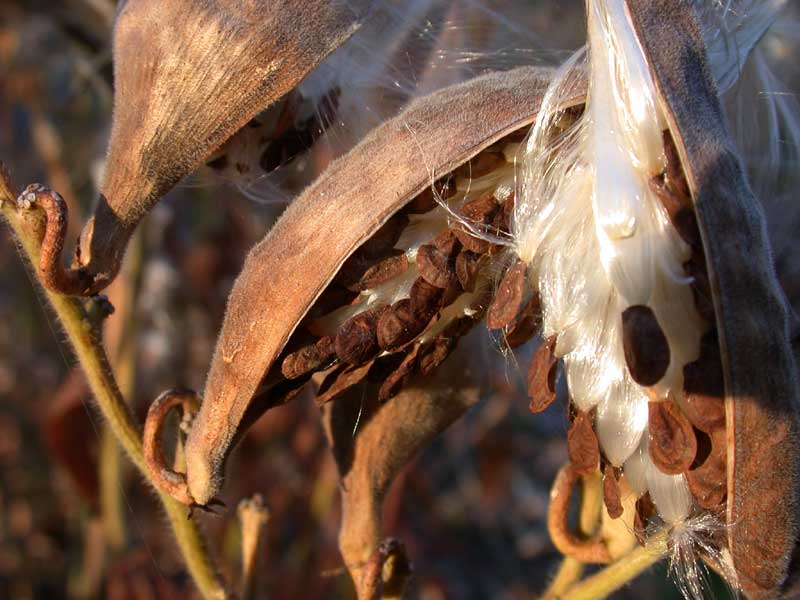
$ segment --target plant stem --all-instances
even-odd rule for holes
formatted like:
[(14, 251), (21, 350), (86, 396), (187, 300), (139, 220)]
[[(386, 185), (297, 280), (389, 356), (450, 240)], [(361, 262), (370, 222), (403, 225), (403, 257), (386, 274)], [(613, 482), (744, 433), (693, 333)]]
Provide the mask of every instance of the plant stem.
[(595, 600), (606, 597), (664, 558), (668, 551), (668, 530), (664, 529), (649, 539), (646, 547), (639, 547), (606, 568), (576, 584), (561, 596), (562, 600)]
[[(102, 413), (117, 439), (142, 475), (149, 481), (149, 475), (144, 458), (140, 431), (119, 390), (104, 349), (81, 302), (75, 298), (59, 295), (44, 289), (45, 295), (67, 335), (77, 359), (84, 371), (91, 390)], [(229, 597), (218, 572), (206, 549), (202, 535), (195, 521), (186, 517), (186, 507), (159, 492), (159, 497), (164, 506), (177, 542), (192, 578), (204, 598), (216, 600)], [(0, 209), (31, 264), (33, 272), (37, 272), (44, 215), (40, 209), (17, 211), (15, 198), (0, 166)]]

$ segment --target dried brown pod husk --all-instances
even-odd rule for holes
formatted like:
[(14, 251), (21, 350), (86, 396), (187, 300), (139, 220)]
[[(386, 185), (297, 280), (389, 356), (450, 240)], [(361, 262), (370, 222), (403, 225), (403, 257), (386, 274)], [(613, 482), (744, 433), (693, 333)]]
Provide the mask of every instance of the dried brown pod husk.
[[(195, 503), (206, 504), (221, 487), (224, 461), (242, 426), (274, 403), (267, 399), (251, 402), (294, 331), (334, 278), (345, 261), (410, 201), (431, 184), (431, 171), (444, 176), (510, 133), (530, 125), (535, 117), (549, 73), (531, 67), (484, 76), (414, 102), (400, 115), (377, 128), (350, 153), (332, 164), (331, 168), (289, 207), (268, 236), (251, 251), (233, 288), (204, 393), (205, 400), (191, 430), (186, 447), (188, 493)], [(566, 106), (583, 100), (577, 97), (563, 100)], [(420, 371), (428, 357), (420, 356)]]
[(122, 4), (116, 17), (113, 39), (115, 93), (110, 142), (100, 198), (94, 212), (82, 231), (76, 263), (54, 289), (67, 294), (93, 295), (108, 284), (117, 273), (128, 241), (139, 221), (161, 197), (255, 115), (294, 88), (306, 74), (357, 30), (370, 7), (367, 0), (340, 2), (310, 0), (305, 2), (250, 0), (244, 2), (236, 0), (130, 0)]
[(741, 587), (749, 597), (774, 597), (780, 593), (798, 535), (800, 459), (797, 412), (798, 388), (796, 360), (789, 341), (790, 317), (786, 301), (775, 276), (763, 214), (748, 184), (725, 121), (715, 85), (708, 69), (704, 44), (692, 5), (664, 0), (636, 2), (627, 1), (628, 11), (652, 74), (693, 203), (704, 254), (719, 343), (724, 386), (727, 451), (727, 493), (726, 514), (728, 547)]

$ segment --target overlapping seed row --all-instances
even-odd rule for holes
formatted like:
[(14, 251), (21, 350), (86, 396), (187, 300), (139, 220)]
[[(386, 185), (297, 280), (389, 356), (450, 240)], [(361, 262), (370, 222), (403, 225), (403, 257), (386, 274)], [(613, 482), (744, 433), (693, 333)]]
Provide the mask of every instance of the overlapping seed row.
[(355, 384), (366, 379), (376, 384), (379, 398), (383, 401), (398, 393), (412, 376), (430, 374), (445, 360), (462, 337), (489, 312), (490, 327), (502, 327), (511, 346), (522, 344), (538, 332), (539, 317), (537, 299), (525, 298), (524, 279), (519, 278), (521, 262), (508, 267), (497, 297), (507, 299), (490, 305), (495, 282), (508, 259), (502, 245), (487, 241), (494, 236), (507, 236), (514, 195), (514, 159), (523, 135), (515, 132), (496, 143), (419, 194), (349, 257), (296, 331), (267, 380), (306, 381), (314, 372), (327, 371), (316, 396), (319, 403), (330, 401)]

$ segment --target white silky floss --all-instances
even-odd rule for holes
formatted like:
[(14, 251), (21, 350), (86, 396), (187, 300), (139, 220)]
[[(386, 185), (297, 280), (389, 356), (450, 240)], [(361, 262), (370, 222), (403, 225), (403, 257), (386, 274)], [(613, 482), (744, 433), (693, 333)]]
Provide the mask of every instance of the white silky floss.
[[(582, 59), (580, 52), (559, 71), (547, 95), (541, 114), (530, 136), (519, 188), (513, 228), (520, 256), (529, 263), (539, 287), (544, 315), (544, 336), (558, 335), (556, 354), (563, 357), (568, 386), (574, 406), (583, 411), (597, 407), (595, 428), (603, 453), (612, 464), (632, 473), (632, 488), (640, 495), (649, 491), (662, 519), (673, 524), (688, 518), (693, 503), (684, 476), (668, 476), (657, 470), (646, 451), (649, 398), (681, 397), (683, 366), (698, 357), (700, 337), (706, 327), (696, 311), (689, 283), (681, 265), (690, 257), (690, 249), (680, 238), (650, 186), (650, 180), (665, 170), (662, 132), (666, 126), (645, 59), (621, 0), (592, 0), (587, 4), (589, 91), (584, 113), (572, 128), (553, 141), (551, 130), (558, 113), (558, 101), (569, 87), (572, 70)], [(626, 365), (622, 340), (621, 313), (633, 304), (651, 307), (670, 345), (671, 359), (665, 376), (648, 391), (633, 381)]]

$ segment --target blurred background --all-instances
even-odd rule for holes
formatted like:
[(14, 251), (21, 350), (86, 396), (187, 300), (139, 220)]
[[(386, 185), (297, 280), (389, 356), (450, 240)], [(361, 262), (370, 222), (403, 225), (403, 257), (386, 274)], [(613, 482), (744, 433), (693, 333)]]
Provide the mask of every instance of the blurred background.
[[(313, 105), (312, 133), (292, 156), (285, 154), (265, 172), (243, 179), (223, 169), (203, 169), (181, 185), (148, 216), (129, 250), (123, 272), (108, 293), (117, 310), (106, 322), (106, 342), (121, 386), (140, 420), (158, 392), (178, 386), (202, 389), (228, 292), (248, 249), (263, 236), (289, 199), (334, 157), (409, 98), (491, 68), (506, 68), (525, 63), (554, 64), (584, 41), (582, 2), (460, 2), (443, 9), (419, 1), (410, 38), (431, 42), (426, 55), (408, 71), (389, 58), (366, 76), (349, 55), (334, 57), (308, 85), (343, 89), (339, 115), (332, 119)], [(154, 494), (121, 456), (103, 424), (61, 332), (32, 281), (5, 227), (0, 232), (0, 598), (47, 598), (178, 599), (195, 597)], [(474, 335), (470, 343), (488, 346), (494, 358), (486, 367), (490, 392), (402, 473), (385, 504), (385, 532), (402, 540), (414, 565), (412, 598), (533, 598), (546, 587), (560, 559), (547, 537), (545, 518), (551, 481), (566, 459), (564, 402), (556, 402), (544, 415), (530, 416), (519, 365), (526, 365), (533, 348), (523, 346), (515, 360), (507, 360), (497, 341)], [(1, 1), (0, 6), (0, 155), (18, 189), (32, 182), (45, 182), (60, 192), (69, 204), (71, 237), (75, 239), (97, 193), (112, 106), (111, 29), (115, 7), (113, 0)], [(238, 581), (239, 533), (234, 507), (242, 497), (261, 492), (271, 512), (260, 559), (259, 588), (263, 598), (350, 598), (353, 590), (335, 545), (338, 526), (338, 476), (321, 428), (318, 408), (308, 393), (270, 412), (252, 428), (231, 458), (223, 499), (229, 508), (218, 516), (200, 516), (229, 581)], [(618, 594), (618, 598), (678, 597), (661, 565)], [(383, 25), (396, 32), (406, 25), (404, 9), (397, 8)], [(786, 285), (798, 293), (794, 254), (788, 253)], [(378, 44), (375, 32), (360, 39), (361, 51)]]

